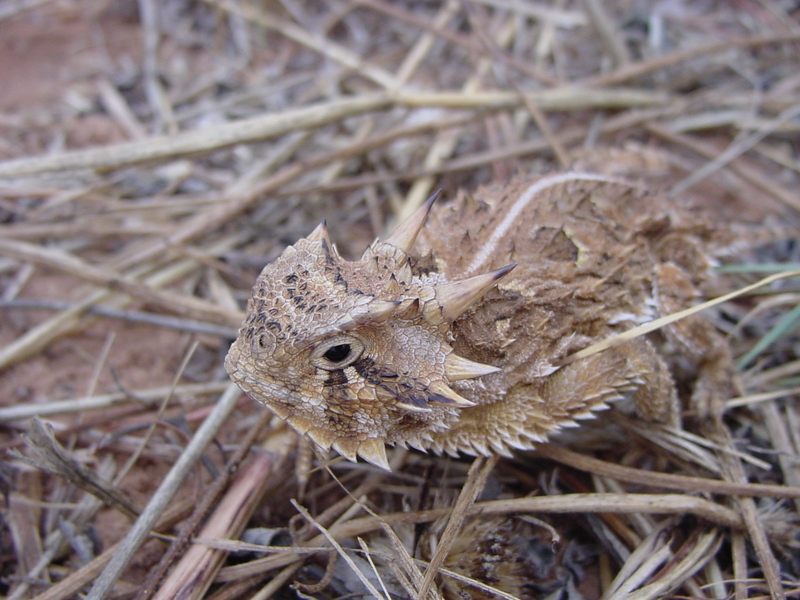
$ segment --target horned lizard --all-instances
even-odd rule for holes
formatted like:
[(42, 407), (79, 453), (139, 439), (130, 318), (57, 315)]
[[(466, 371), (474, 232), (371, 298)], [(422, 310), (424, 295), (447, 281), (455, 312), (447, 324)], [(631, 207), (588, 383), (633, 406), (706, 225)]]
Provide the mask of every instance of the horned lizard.
[(254, 287), (243, 324), (224, 364), (233, 381), (325, 451), (333, 449), (352, 461), (360, 457), (388, 470), (385, 444), (401, 444), (438, 453), (507, 454), (513, 449), (526, 449), (622, 397), (632, 397), (643, 417), (673, 423), (679, 410), (671, 370), (676, 347), (694, 363), (695, 396), (704, 400), (731, 383), (729, 350), (709, 322), (698, 315), (672, 326), (657, 339), (637, 338), (567, 365), (564, 358), (594, 342), (694, 303), (712, 277), (710, 257), (727, 243), (706, 221), (638, 185), (611, 176), (571, 171), (540, 178), (519, 178), (504, 186), (490, 186), (433, 207), (433, 197), (391, 235), (370, 245), (359, 260), (349, 262), (338, 255), (324, 223), (264, 268)]

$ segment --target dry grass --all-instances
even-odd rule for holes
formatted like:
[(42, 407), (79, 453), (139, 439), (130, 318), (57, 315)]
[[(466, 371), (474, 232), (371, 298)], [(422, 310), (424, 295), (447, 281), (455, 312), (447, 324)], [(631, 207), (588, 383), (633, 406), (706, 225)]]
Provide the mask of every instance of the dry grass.
[[(327, 463), (224, 380), (221, 364), (252, 282), (263, 264), (326, 217), (343, 255), (352, 256), (440, 187), (451, 198), (456, 189), (525, 172), (565, 167), (591, 147), (645, 147), (667, 160), (670, 172), (657, 183), (675, 195), (695, 195), (726, 219), (745, 217), (791, 228), (799, 208), (800, 22), (779, 0), (727, 3), (467, 0), (236, 3), (234, 1), (9, 2), (0, 12), (0, 37), (56, 48), (56, 30), (72, 36), (61, 77), (48, 82), (46, 103), (27, 100), (25, 49), (3, 77), (19, 96), (0, 113), (0, 350), (4, 513), (0, 590), (9, 598), (67, 599), (88, 591), (88, 598), (461, 598), (525, 598), (563, 591), (573, 598), (652, 598), (672, 594), (703, 598), (794, 597), (800, 595), (800, 417), (797, 404), (796, 279), (791, 264), (726, 307), (731, 344), (741, 361), (744, 393), (701, 429), (661, 430), (616, 413), (602, 416), (624, 433), (624, 444), (578, 452), (553, 444), (511, 460), (456, 461), (397, 450), (390, 453), (394, 474), (336, 460)], [(486, 578), (489, 547), (501, 563), (499, 579)], [(747, 353), (765, 334), (771, 343), (757, 356)]]

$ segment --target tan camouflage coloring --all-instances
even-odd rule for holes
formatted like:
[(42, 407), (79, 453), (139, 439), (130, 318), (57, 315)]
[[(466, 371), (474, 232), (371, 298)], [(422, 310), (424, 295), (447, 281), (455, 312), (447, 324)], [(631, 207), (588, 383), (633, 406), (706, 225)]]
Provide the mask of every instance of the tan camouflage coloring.
[[(245, 320), (224, 364), (232, 379), (248, 394), (265, 405), (324, 450), (334, 449), (350, 460), (361, 458), (388, 470), (385, 444), (401, 444), (438, 453), (507, 454), (514, 448), (527, 449), (559, 429), (573, 425), (622, 396), (633, 397), (642, 416), (661, 421), (674, 420), (677, 413), (675, 386), (660, 343), (639, 338), (560, 368), (562, 358), (594, 342), (691, 304), (710, 275), (708, 249), (715, 232), (693, 216), (678, 212), (661, 197), (614, 178), (586, 173), (568, 173), (491, 187), (434, 208), (432, 198), (385, 240), (373, 243), (356, 262), (339, 257), (324, 223), (266, 267), (255, 284)], [(730, 360), (714, 329), (702, 317), (694, 317), (659, 335), (697, 361), (697, 395), (728, 377)]]

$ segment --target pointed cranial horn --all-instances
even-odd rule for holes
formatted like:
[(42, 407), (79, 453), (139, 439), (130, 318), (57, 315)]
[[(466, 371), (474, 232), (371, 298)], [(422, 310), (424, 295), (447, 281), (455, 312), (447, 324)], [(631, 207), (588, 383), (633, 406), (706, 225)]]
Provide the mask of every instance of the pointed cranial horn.
[(449, 381), (455, 381), (480, 377), (486, 375), (500, 371), (501, 369), (497, 367), (476, 362), (459, 356), (454, 353), (449, 353), (445, 359), (445, 373)]
[(428, 214), (433, 204), (442, 190), (438, 190), (433, 194), (414, 213), (399, 225), (395, 231), (383, 242), (389, 244), (398, 248), (404, 252), (408, 253), (414, 243), (419, 232), (424, 224)]
[[(372, 275), (380, 275), (380, 266), (378, 262), (378, 256), (373, 255), (366, 259), (368, 260), (363, 261), (363, 266), (365, 271)], [(365, 257), (371, 249), (369, 247), (365, 253)]]
[(331, 242), (328, 229), (327, 224), (325, 220), (323, 220), (306, 238), (308, 241), (317, 242), (325, 241), (330, 247)]
[(403, 301), (389, 301), (378, 299), (374, 299), (361, 309), (362, 312), (346, 313), (327, 328), (318, 330), (317, 335), (323, 335), (328, 332), (339, 331), (348, 331), (361, 325), (372, 323), (381, 323), (390, 317), (401, 305)]
[(390, 317), (398, 308), (401, 304), (401, 300), (390, 301), (378, 299), (374, 299), (365, 306), (365, 311), (353, 317), (355, 324), (370, 323), (379, 323), (384, 321)]
[(428, 399), (431, 402), (435, 402), (443, 404), (455, 405), (461, 407), (471, 407), (476, 405), (475, 403), (462, 397), (443, 382), (434, 382), (428, 388), (431, 393)]
[(386, 292), (391, 295), (398, 295), (404, 291), (404, 287), (398, 281), (394, 273), (392, 273), (389, 278), (386, 282), (385, 287)]
[(409, 412), (426, 413), (430, 413), (433, 411), (428, 406), (429, 395), (426, 393), (421, 393), (418, 391), (415, 391), (396, 397), (398, 407)]
[(400, 408), (409, 412), (425, 414), (429, 414), (432, 413), (432, 409), (426, 406), (422, 406), (409, 402), (401, 402), (396, 405)]
[(387, 471), (391, 471), (386, 454), (385, 444), (383, 440), (378, 438), (370, 438), (360, 443), (357, 454), (365, 460), (378, 467)]
[(440, 306), (443, 318), (447, 321), (452, 322), (457, 318), (474, 302), (480, 298), (515, 267), (517, 263), (512, 263), (491, 272), (455, 282), (439, 285), (436, 289), (436, 299)]
[(397, 317), (402, 318), (410, 319), (418, 316), (421, 310), (420, 305), (421, 304), (419, 298), (408, 299), (408, 298), (402, 301), (396, 312)]

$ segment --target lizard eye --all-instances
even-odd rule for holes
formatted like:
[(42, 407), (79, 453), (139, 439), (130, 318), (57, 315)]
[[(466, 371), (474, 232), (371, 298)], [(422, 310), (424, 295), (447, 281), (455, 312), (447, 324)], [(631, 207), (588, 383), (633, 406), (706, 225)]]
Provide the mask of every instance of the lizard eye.
[(364, 351), (364, 344), (359, 340), (351, 336), (338, 336), (329, 339), (317, 346), (312, 353), (311, 362), (313, 365), (326, 370), (336, 370), (344, 368), (356, 361)]
[(350, 344), (339, 344), (331, 347), (323, 354), (323, 358), (332, 363), (337, 363), (346, 360), (352, 352), (352, 348)]

